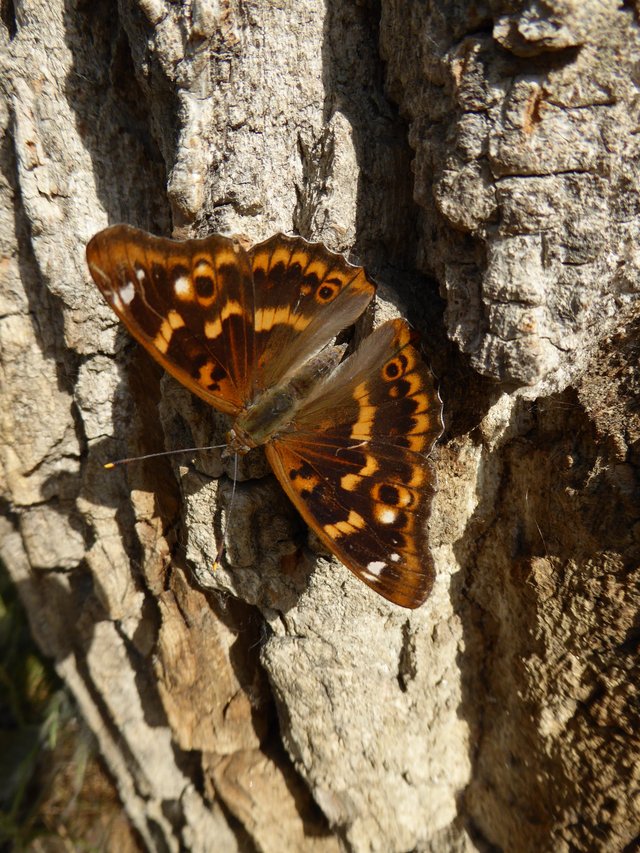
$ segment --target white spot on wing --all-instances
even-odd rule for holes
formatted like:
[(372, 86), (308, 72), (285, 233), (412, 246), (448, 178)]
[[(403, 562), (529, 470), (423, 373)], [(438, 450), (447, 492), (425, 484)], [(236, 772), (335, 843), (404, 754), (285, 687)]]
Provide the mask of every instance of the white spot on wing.
[(367, 564), (367, 570), (372, 574), (377, 577), (386, 566), (386, 563), (382, 561), (373, 561)]
[(399, 554), (397, 553), (393, 553), (390, 555), (390, 559), (394, 562), (398, 562), (401, 558)]
[(385, 508), (380, 514), (379, 519), (381, 523), (386, 524), (392, 524), (396, 520), (397, 514), (395, 510), (389, 508)]
[(145, 279), (145, 271), (141, 268), (136, 271), (136, 275), (137, 279), (141, 282)]
[(127, 281), (126, 285), (120, 289), (119, 294), (121, 300), (125, 305), (129, 305), (133, 300), (135, 296), (135, 288), (133, 282)]
[(174, 291), (177, 296), (186, 296), (190, 294), (190, 284), (189, 279), (184, 276), (180, 276), (175, 280), (174, 287)]

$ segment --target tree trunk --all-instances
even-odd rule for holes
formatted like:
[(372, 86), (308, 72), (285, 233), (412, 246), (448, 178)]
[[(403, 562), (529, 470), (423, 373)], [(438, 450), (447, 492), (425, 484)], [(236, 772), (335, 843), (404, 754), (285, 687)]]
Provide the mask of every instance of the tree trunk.
[[(2, 5), (2, 274), (0, 340), (3, 374), (1, 552), (27, 608), (35, 636), (69, 686), (100, 745), (129, 815), (149, 850), (305, 850), (628, 850), (640, 834), (638, 675), (639, 442), (639, 332), (638, 5), (611, 0), (465, 3), (412, 1), (126, 0), (7, 0)], [(444, 399), (446, 432), (434, 456), (439, 486), (429, 528), (438, 581), (426, 605), (409, 613), (382, 600), (319, 550), (265, 467), (244, 473), (227, 520), (231, 473), (214, 453), (155, 459), (106, 472), (101, 465), (112, 458), (220, 441), (225, 421), (160, 371), (119, 325), (88, 277), (83, 248), (95, 231), (119, 221), (177, 237), (220, 231), (259, 239), (290, 230), (352, 254), (381, 284), (380, 292), (420, 331)], [(212, 569), (224, 526), (228, 548), (222, 568)]]

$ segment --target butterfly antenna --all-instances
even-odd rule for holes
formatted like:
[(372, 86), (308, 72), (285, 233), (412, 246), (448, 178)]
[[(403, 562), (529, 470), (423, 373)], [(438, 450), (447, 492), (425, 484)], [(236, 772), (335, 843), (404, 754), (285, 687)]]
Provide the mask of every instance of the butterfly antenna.
[(173, 450), (158, 452), (139, 456), (124, 458), (104, 463), (103, 467), (106, 469), (112, 469), (117, 466), (143, 460), (180, 453), (192, 452), (223, 448), (228, 445), (225, 444), (211, 446), (184, 448)]
[(234, 455), (234, 462), (233, 483), (231, 497), (228, 506), (224, 527), (221, 533), (221, 541), (212, 567), (214, 571), (220, 567), (220, 563), (224, 550), (225, 545), (226, 533), (229, 523), (233, 504), (236, 492), (238, 467), (238, 454), (237, 451)]

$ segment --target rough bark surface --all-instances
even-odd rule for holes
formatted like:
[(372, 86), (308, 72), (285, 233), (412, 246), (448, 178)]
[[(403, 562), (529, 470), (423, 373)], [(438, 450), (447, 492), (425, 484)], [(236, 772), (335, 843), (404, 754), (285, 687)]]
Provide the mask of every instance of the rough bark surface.
[[(0, 229), (3, 511), (0, 554), (16, 581), (40, 646), (52, 656), (95, 734), (131, 819), (148, 849), (235, 850), (592, 850), (630, 849), (640, 835), (639, 602), (639, 329), (638, 7), (609, 0), (463, 3), (229, 0), (6, 1), (2, 7)], [(101, 464), (114, 457), (221, 441), (225, 421), (164, 375), (130, 340), (90, 283), (83, 248), (95, 231), (119, 220), (175, 237), (221, 231), (258, 239), (292, 230), (352, 254), (382, 283), (377, 313), (401, 312), (418, 327), (441, 384), (448, 429), (434, 458), (440, 483), (429, 530), (439, 579), (427, 604), (410, 614), (379, 599), (315, 546), (261, 459), (248, 459), (233, 503), (225, 567), (212, 571), (230, 494), (230, 470), (215, 452), (141, 463), (110, 473)]]

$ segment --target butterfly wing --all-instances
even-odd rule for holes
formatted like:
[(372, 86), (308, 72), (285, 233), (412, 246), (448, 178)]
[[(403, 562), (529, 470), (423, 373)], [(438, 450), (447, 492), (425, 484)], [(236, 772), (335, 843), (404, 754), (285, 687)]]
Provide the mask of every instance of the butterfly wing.
[(279, 234), (253, 247), (249, 252), (252, 264), (255, 289), (255, 345), (256, 365), (252, 384), (254, 394), (279, 383), (287, 376), (296, 372), (299, 366), (359, 317), (375, 293), (375, 286), (367, 277), (363, 269), (352, 265), (342, 256), (329, 251), (322, 244), (312, 244), (301, 238)]
[(198, 240), (176, 241), (157, 237), (129, 226), (115, 225), (97, 234), (87, 246), (87, 259), (92, 276), (108, 302), (134, 336), (164, 368), (204, 400), (224, 412), (235, 415), (261, 391), (283, 380), (361, 314), (376, 290), (362, 269), (349, 264), (343, 257), (301, 238), (277, 235), (245, 252), (234, 240), (217, 235)]
[(101, 231), (87, 245), (87, 260), (91, 274), (106, 300), (133, 335), (163, 367), (193, 392), (218, 409), (229, 414), (236, 414), (245, 402), (255, 361), (254, 344), (254, 296), (251, 264), (246, 252), (233, 240), (217, 235), (201, 239), (178, 241), (160, 238), (126, 225), (116, 225)]
[(385, 598), (410, 609), (422, 604), (430, 592), (435, 575), (427, 541), (426, 522), (435, 487), (435, 474), (426, 456), (442, 431), (441, 405), (431, 372), (411, 343), (412, 333), (404, 320), (393, 320), (381, 325), (301, 406), (291, 430), (276, 437), (266, 447), (267, 456), (282, 486), (309, 526), (353, 573)]

